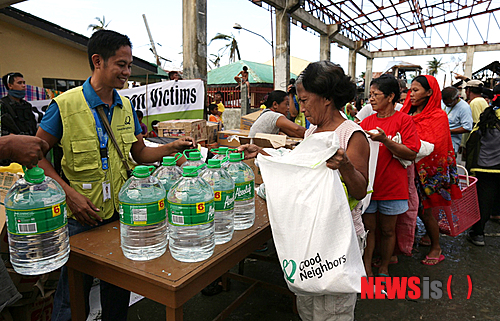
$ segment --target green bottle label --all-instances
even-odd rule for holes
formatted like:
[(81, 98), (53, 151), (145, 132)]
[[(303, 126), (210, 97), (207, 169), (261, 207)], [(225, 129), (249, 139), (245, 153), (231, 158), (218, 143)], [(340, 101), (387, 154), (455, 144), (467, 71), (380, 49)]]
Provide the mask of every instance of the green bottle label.
[(9, 233), (17, 235), (33, 235), (56, 231), (67, 224), (66, 201), (52, 206), (37, 209), (23, 210), (6, 208), (6, 212), (8, 224), (7, 225)]
[(120, 202), (120, 222), (126, 225), (135, 226), (147, 226), (157, 224), (165, 220), (166, 218), (166, 211), (164, 198), (156, 202), (140, 204), (132, 204), (128, 203)]
[(254, 180), (248, 182), (240, 183), (235, 184), (236, 192), (235, 190), (236, 197), (236, 201), (244, 201), (249, 200), (254, 198), (255, 189), (254, 188)]
[(226, 211), (233, 210), (234, 208), (235, 194), (235, 190), (233, 189), (234, 190), (220, 191), (214, 191), (215, 211)]
[(208, 202), (202, 202), (194, 204), (180, 204), (176, 203), (168, 202), (169, 211), (168, 216), (169, 223), (176, 226), (191, 226), (204, 224), (212, 222), (214, 220), (215, 208), (215, 202), (212, 200)]

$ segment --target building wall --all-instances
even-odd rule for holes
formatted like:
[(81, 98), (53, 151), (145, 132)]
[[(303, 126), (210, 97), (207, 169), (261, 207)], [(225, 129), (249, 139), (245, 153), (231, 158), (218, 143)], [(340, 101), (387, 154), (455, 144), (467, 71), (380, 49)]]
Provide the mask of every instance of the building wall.
[(43, 87), (42, 78), (52, 78), (78, 80), (86, 80), (91, 74), (86, 52), (41, 36), (0, 20), (0, 42), (1, 46), (0, 55), (0, 77), (10, 72), (17, 71), (23, 74), (27, 84), (40, 87)]

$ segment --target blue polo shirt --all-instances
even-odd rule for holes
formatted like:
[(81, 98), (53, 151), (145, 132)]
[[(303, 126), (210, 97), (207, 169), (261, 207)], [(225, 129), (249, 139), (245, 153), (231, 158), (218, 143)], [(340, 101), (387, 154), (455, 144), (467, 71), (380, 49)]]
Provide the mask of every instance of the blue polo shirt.
[[(473, 127), (473, 121), (471, 107), (464, 100), (460, 99), (456, 105), (451, 108), (447, 106), (442, 102), (442, 109), (447, 113), (449, 121), (450, 130), (462, 127), (467, 130), (471, 131)], [(462, 139), (462, 134), (451, 134), (451, 137), (455, 153), (457, 153)]]
[[(82, 86), (84, 96), (91, 108), (95, 108), (102, 105), (104, 111), (108, 116), (109, 123), (111, 123), (114, 107), (118, 105), (123, 106), (121, 98), (117, 91), (113, 88), (113, 103), (111, 107), (104, 103), (94, 90), (90, 83), (91, 76), (89, 77)], [(45, 113), (40, 124), (41, 128), (48, 133), (61, 140), (63, 133), (63, 126), (58, 105), (55, 101), (52, 101)], [(131, 102), (135, 126), (135, 131), (134, 133), (136, 136), (142, 133), (142, 129), (136, 114), (133, 104)]]

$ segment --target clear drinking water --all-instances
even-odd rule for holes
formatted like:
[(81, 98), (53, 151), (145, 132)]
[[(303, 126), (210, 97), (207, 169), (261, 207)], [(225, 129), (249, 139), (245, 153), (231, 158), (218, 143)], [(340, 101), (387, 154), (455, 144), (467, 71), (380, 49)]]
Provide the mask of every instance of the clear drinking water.
[(185, 162), (181, 165), (181, 169), (185, 167), (186, 166), (194, 166), (196, 167), (206, 163), (202, 160), (202, 156), (200, 152), (198, 151), (191, 151), (186, 157), (187, 161)]
[(255, 196), (254, 181), (255, 177), (251, 168), (241, 160), (243, 160), (241, 153), (231, 153), (229, 159), (229, 164), (226, 169), (233, 179), (235, 183), (235, 203), (234, 207), (235, 219), (234, 223), (235, 225), (234, 230), (243, 230), (253, 226), (255, 219)]
[(209, 159), (207, 168), (200, 173), (200, 177), (206, 181), (213, 189), (214, 193), (215, 209), (215, 244), (223, 244), (230, 241), (234, 232), (234, 210), (235, 188), (234, 181), (226, 170), (221, 168), (221, 159)]
[(44, 175), (43, 169), (36, 167), (26, 171), (25, 177), (17, 181), (8, 192), (5, 199), (10, 256), (11, 263), (17, 273), (25, 275), (36, 275), (48, 273), (59, 268), (65, 264), (68, 259), (70, 251), (68, 225), (67, 227), (66, 197), (62, 187), (53, 179)]
[[(212, 159), (224, 160), (227, 156), (229, 151), (229, 147), (219, 147), (218, 149), (214, 149), (211, 151), (215, 154), (213, 158)], [(229, 162), (228, 158), (226, 161), (221, 163), (222, 165), (222, 167), (226, 167), (229, 163)]]
[(213, 254), (215, 243), (215, 230), (214, 217), (215, 213), (214, 202), (214, 193), (210, 185), (204, 180), (198, 176), (197, 168), (192, 166), (183, 167), (183, 177), (172, 186), (167, 197), (169, 205), (168, 222), (169, 220), (170, 238), (169, 247), (172, 257), (178, 261), (187, 262), (197, 262), (207, 259)]
[[(166, 194), (165, 195), (165, 200), (166, 210), (168, 214), (168, 203), (166, 197), (171, 187), (176, 181), (182, 177), (182, 170), (176, 165), (176, 161), (175, 157), (171, 156), (167, 156), (163, 158), (162, 166), (160, 166), (153, 174), (153, 176), (157, 177), (161, 184), (164, 186)], [(167, 243), (169, 237), (168, 226), (167, 222)]]
[(121, 247), (125, 257), (132, 260), (150, 260), (159, 257), (165, 253), (167, 242), (167, 228), (165, 198), (165, 190), (163, 186), (156, 177), (150, 176), (149, 170), (153, 167), (145, 166), (137, 166), (133, 172), (133, 176), (127, 180), (119, 192), (120, 212), (120, 221)]

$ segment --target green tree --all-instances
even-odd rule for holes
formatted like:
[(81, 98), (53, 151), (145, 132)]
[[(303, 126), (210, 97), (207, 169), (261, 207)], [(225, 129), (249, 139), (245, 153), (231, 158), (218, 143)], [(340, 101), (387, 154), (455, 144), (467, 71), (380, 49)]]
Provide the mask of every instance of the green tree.
[(220, 62), (221, 58), (220, 54), (211, 54), (210, 56), (213, 58), (209, 58), (209, 63), (213, 64), (212, 65), (211, 67), (209, 64), (210, 69), (219, 68), (220, 66)]
[(444, 63), (441, 62), (442, 59), (437, 60), (434, 56), (433, 59), (430, 61), (428, 61), (428, 71), (429, 75), (434, 76), (436, 76), (439, 70), (444, 71), (444, 70), (442, 67)]
[(94, 18), (96, 19), (98, 23), (94, 24), (89, 24), (88, 29), (92, 29), (92, 31), (98, 31), (96, 30), (106, 29), (108, 26), (110, 22), (106, 23), (105, 21), (105, 17), (103, 15), (102, 20), (98, 17)]
[(229, 62), (231, 63), (236, 61), (237, 56), (237, 60), (241, 60), (240, 52), (239, 49), (237, 41), (232, 33), (229, 37), (229, 35), (221, 34), (222, 33), (217, 33), (215, 37), (212, 38), (209, 44), (209, 45), (215, 40), (223, 40), (227, 42), (223, 47), (219, 49), (219, 56), (220, 54), (224, 55), (229, 49)]

